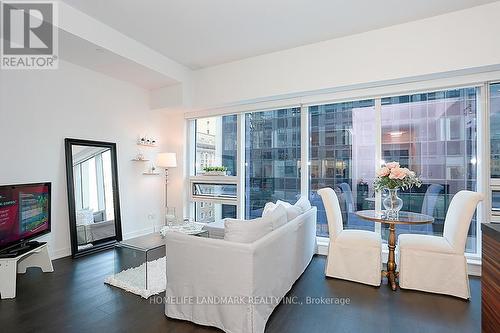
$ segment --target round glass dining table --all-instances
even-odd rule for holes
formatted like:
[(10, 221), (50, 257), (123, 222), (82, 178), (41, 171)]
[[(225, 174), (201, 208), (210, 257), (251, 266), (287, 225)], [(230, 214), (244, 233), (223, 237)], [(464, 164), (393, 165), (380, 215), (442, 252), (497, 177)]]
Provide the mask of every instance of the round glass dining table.
[(389, 251), (387, 263), (387, 270), (382, 272), (382, 275), (387, 278), (393, 291), (397, 289), (397, 284), (398, 272), (396, 272), (395, 252), (396, 246), (396, 240), (395, 229), (397, 224), (415, 225), (432, 223), (434, 220), (433, 216), (405, 211), (401, 211), (394, 217), (388, 217), (385, 211), (373, 210), (362, 210), (356, 212), (356, 215), (361, 218), (376, 223), (389, 224), (389, 230), (388, 247)]

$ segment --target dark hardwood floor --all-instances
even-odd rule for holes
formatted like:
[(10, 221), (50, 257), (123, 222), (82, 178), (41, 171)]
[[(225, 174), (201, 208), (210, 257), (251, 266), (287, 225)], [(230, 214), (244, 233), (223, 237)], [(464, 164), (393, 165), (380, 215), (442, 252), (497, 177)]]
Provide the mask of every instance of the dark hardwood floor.
[[(37, 269), (29, 269), (25, 275), (18, 275), (17, 299), (0, 301), (0, 332), (107, 332), (221, 332), (213, 328), (199, 326), (186, 322), (165, 318), (163, 304), (153, 304), (149, 301), (103, 283), (104, 277), (112, 273), (113, 261), (113, 251), (109, 251), (74, 260), (65, 258), (54, 261), (55, 273), (43, 273)], [(324, 278), (325, 257), (316, 256), (304, 274), (296, 283), (288, 295), (304, 303), (307, 297), (342, 297), (349, 298), (350, 303), (345, 305), (330, 305), (282, 304), (276, 308), (268, 322), (266, 332), (347, 332), (352, 333), (377, 332), (396, 332), (400, 333), (421, 332), (454, 332), (480, 332), (480, 279), (471, 278), (472, 301), (468, 302), (451, 297), (404, 290), (394, 292), (386, 285), (377, 288), (340, 280)]]

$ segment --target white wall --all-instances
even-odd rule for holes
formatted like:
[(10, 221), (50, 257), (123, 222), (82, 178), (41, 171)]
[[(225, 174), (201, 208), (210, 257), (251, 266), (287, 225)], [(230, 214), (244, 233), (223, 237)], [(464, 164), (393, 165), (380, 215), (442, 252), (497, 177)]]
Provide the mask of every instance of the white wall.
[[(149, 111), (149, 96), (146, 91), (131, 85), (66, 62), (61, 62), (58, 71), (0, 71), (0, 140), (2, 147), (0, 155), (0, 184), (8, 184), (52, 181), (52, 232), (43, 238), (49, 242), (52, 257), (70, 255), (70, 244), (67, 201), (64, 138), (68, 137), (116, 142), (117, 146), (122, 225), (124, 236), (131, 236), (146, 231), (154, 221), (148, 220), (148, 214), (155, 214), (157, 224), (161, 219), (164, 196), (164, 176), (142, 176), (142, 163), (130, 161), (137, 152), (136, 138), (141, 134), (146, 133), (157, 138), (160, 144), (158, 148), (147, 148), (145, 155), (154, 159), (155, 152), (172, 150), (169, 141), (174, 138), (178, 146), (181, 139), (179, 132), (173, 137), (169, 132), (169, 128), (175, 128), (165, 113)], [(181, 200), (176, 200), (177, 204), (182, 205)]]
[(275, 96), (339, 87), (350, 86), (460, 70), (500, 64), (500, 46), (498, 35), (500, 28), (500, 1), (490, 4), (395, 26), (273, 53), (199, 70), (194, 72), (194, 106), (198, 108), (217, 107), (240, 102), (262, 100)]
[(177, 168), (169, 169), (168, 200), (169, 206), (175, 207), (177, 216), (182, 217), (187, 216), (183, 211), (184, 208), (185, 198), (187, 194), (187, 181), (184, 160), (187, 152), (186, 139), (187, 124), (182, 110), (171, 110), (165, 111), (167, 119), (165, 123), (165, 139), (168, 143), (167, 147), (169, 152), (175, 152), (177, 155)]

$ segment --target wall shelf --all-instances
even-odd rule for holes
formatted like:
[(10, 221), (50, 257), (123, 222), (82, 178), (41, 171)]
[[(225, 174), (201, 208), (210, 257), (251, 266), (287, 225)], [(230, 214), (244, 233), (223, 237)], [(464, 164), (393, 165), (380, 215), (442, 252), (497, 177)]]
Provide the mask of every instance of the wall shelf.
[(149, 143), (151, 144), (146, 143), (139, 142), (135, 143), (139, 146), (150, 147), (157, 147), (157, 144), (155, 143), (153, 144)]
[(151, 160), (147, 159), (140, 159), (134, 158), (136, 159), (131, 159), (131, 161), (136, 162), (147, 162)]
[(152, 176), (159, 175), (162, 173), (156, 172), (144, 172), (141, 174), (146, 175), (150, 175)]

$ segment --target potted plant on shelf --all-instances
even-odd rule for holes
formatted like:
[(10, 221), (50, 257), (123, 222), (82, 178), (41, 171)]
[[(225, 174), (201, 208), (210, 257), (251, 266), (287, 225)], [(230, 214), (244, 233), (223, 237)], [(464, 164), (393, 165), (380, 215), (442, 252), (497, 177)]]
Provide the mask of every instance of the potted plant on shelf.
[(204, 174), (204, 175), (209, 176), (226, 176), (227, 174), (227, 167), (221, 166), (207, 166), (203, 168)]
[(414, 186), (421, 187), (421, 182), (414, 172), (406, 168), (402, 168), (398, 162), (390, 162), (383, 165), (377, 172), (377, 176), (374, 182), (374, 186), (377, 191), (387, 190), (387, 195), (383, 201), (383, 205), (386, 210), (386, 215), (389, 217), (397, 217), (397, 215), (403, 206), (403, 202), (401, 198), (398, 197), (398, 189), (410, 189)]

